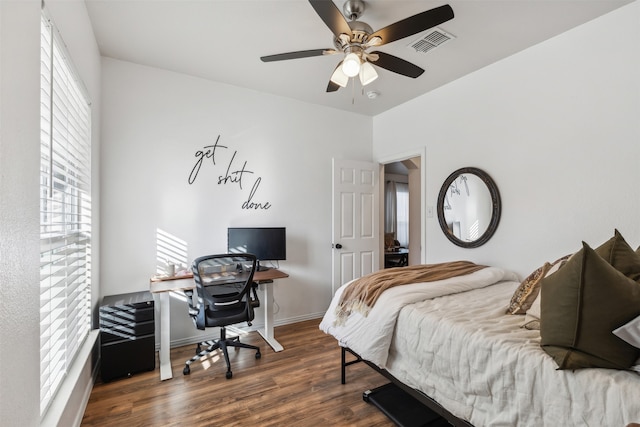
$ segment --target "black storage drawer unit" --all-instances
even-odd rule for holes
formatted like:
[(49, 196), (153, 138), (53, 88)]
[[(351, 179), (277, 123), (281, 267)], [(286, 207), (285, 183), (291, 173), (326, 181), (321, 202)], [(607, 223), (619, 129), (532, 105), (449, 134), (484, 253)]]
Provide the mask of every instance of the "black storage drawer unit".
[(101, 376), (103, 381), (107, 382), (120, 377), (128, 377), (137, 372), (155, 370), (155, 347), (154, 300), (149, 291), (103, 297), (99, 313), (100, 320), (101, 356)]

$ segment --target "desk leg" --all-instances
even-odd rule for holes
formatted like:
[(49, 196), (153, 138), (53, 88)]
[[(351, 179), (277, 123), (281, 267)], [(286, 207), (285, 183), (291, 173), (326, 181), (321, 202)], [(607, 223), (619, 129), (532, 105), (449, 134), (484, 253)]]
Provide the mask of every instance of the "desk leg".
[(172, 372), (170, 356), (170, 292), (159, 292), (160, 304), (160, 348), (159, 352), (160, 368), (160, 380), (172, 379)]
[(273, 313), (273, 283), (268, 284), (261, 284), (260, 286), (264, 291), (264, 313), (265, 317), (264, 322), (264, 328), (258, 329), (259, 333), (268, 344), (272, 347), (275, 352), (283, 351), (283, 346), (276, 340), (274, 336)]

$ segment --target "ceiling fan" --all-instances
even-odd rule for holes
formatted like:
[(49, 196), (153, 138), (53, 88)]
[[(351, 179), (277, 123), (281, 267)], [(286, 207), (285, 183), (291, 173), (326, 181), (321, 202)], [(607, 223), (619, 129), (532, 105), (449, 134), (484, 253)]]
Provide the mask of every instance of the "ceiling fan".
[(401, 20), (374, 32), (368, 24), (357, 20), (365, 10), (365, 2), (361, 0), (347, 0), (343, 6), (344, 16), (332, 0), (308, 0), (316, 12), (333, 33), (335, 48), (304, 50), (260, 57), (263, 62), (268, 62), (344, 53), (344, 57), (333, 71), (326, 92), (334, 92), (347, 85), (349, 78), (358, 76), (363, 87), (375, 80), (378, 76), (372, 64), (407, 77), (418, 78), (425, 70), (401, 58), (379, 51), (368, 52), (371, 48), (379, 46), (416, 34), (452, 19), (454, 15), (452, 8), (448, 5), (437, 7)]

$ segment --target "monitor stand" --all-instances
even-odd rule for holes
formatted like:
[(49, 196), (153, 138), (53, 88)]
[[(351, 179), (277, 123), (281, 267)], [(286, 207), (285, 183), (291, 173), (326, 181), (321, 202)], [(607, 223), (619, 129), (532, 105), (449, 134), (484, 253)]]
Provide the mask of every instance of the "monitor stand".
[(257, 263), (257, 267), (256, 271), (267, 271), (271, 269), (271, 267), (264, 266), (260, 265), (260, 261), (258, 259)]

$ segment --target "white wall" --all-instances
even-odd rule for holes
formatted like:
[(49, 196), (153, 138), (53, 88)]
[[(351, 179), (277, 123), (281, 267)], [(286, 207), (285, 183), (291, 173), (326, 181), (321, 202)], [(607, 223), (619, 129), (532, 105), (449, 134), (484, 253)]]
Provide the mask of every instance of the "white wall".
[(40, 2), (12, 2), (0, 1), (0, 237), (0, 417), (3, 425), (35, 426), (39, 424), (39, 337), (39, 267), (39, 197), (38, 187), (39, 165), (39, 82)]
[[(92, 264), (102, 280), (93, 279), (103, 295), (147, 289), (149, 276), (155, 271), (156, 230), (160, 228), (186, 241), (189, 259), (204, 252), (224, 250), (227, 225), (285, 225), (288, 231), (290, 259), (280, 264), (292, 277), (274, 285), (280, 310), (275, 318), (282, 323), (318, 315), (326, 309), (331, 293), (330, 208), (331, 157), (371, 160), (371, 140), (375, 159), (393, 158), (399, 152), (420, 152), (426, 144), (426, 205), (434, 206), (440, 185), (451, 171), (463, 166), (483, 167), (497, 181), (503, 200), (503, 216), (496, 235), (480, 249), (463, 249), (453, 246), (440, 232), (436, 216), (427, 219), (427, 262), (462, 258), (506, 266), (525, 274), (543, 262), (577, 249), (581, 239), (595, 245), (609, 237), (617, 226), (633, 246), (640, 244), (639, 201), (640, 161), (640, 7), (638, 2), (486, 68), (384, 114), (371, 119), (108, 59), (103, 59), (103, 121), (100, 125), (100, 61), (82, 0), (48, 0), (48, 4), (93, 100), (94, 131), (102, 127), (102, 194), (94, 193), (94, 213), (101, 214), (102, 241), (95, 248), (104, 264)], [(37, 311), (25, 309), (25, 301), (38, 301), (38, 205), (40, 0), (1, 0), (0, 5), (0, 195), (0, 415), (3, 425), (39, 425), (39, 371), (30, 367), (39, 365), (39, 320)], [(186, 183), (197, 149), (212, 142), (217, 134), (263, 178), (256, 198), (272, 203), (271, 210), (246, 212), (237, 207), (247, 195), (244, 191), (214, 184), (220, 169), (204, 169), (194, 185)], [(175, 324), (174, 339), (184, 338), (193, 332), (189, 320)], [(94, 171), (98, 172), (99, 154), (94, 154)], [(173, 319), (185, 313), (179, 303)], [(100, 147), (100, 135), (94, 134), (94, 145)], [(94, 192), (101, 185), (95, 177)]]
[(640, 179), (640, 36), (640, 5), (637, 1), (616, 11), (499, 62), (374, 118), (374, 158), (387, 158), (395, 151), (426, 144), (426, 205), (435, 206), (440, 186), (451, 172), (465, 166), (479, 167), (489, 173), (496, 182), (502, 197), (503, 212), (497, 232), (488, 243), (478, 249), (462, 249), (449, 242), (440, 230), (436, 216), (427, 219), (426, 262), (462, 259), (508, 267), (523, 275), (543, 263), (580, 248), (582, 239), (594, 247), (612, 236), (616, 226), (634, 248), (640, 243), (640, 192), (636, 189)]
[[(171, 72), (103, 58), (102, 211), (102, 295), (148, 290), (150, 277), (157, 271), (157, 233), (159, 229), (186, 245), (186, 261), (190, 263), (198, 255), (226, 252), (228, 226), (283, 226), (287, 228), (287, 259), (279, 264), (291, 277), (274, 282), (274, 294), (278, 307), (275, 325), (321, 316), (329, 305), (331, 293), (331, 157), (359, 160), (371, 160), (372, 118), (315, 106)], [(174, 344), (192, 341), (197, 332), (188, 316), (185, 303), (176, 299), (172, 301), (172, 340)], [(229, 148), (217, 148), (215, 159), (205, 159), (194, 182), (189, 185), (189, 176), (197, 160), (196, 152), (215, 142), (220, 135), (219, 144)], [(225, 175), (232, 156), (237, 151), (231, 170), (240, 170), (245, 161), (252, 175), (243, 174), (242, 190), (236, 182), (218, 185), (218, 177)], [(246, 210), (241, 208), (258, 176), (262, 178), (252, 201), (271, 204), (268, 210)], [(260, 307), (254, 325), (260, 325), (263, 314)]]
[[(0, 223), (0, 338), (0, 424), (10, 426), (41, 426), (39, 397), (40, 391), (39, 286), (39, 219), (40, 91), (40, 32), (41, 0), (0, 0), (0, 190), (1, 198)], [(84, 3), (80, 0), (48, 0), (47, 5), (93, 102), (92, 110), (94, 159), (92, 159), (94, 176), (92, 190), (94, 221), (93, 301), (98, 300), (99, 242), (99, 191), (100, 58)], [(62, 400), (53, 404), (49, 415), (56, 414), (44, 420), (43, 425), (73, 425), (81, 414), (92, 383), (92, 360), (89, 355), (74, 365), (73, 381), (64, 385), (66, 393)]]

